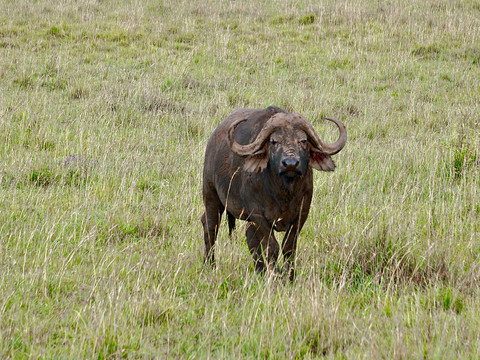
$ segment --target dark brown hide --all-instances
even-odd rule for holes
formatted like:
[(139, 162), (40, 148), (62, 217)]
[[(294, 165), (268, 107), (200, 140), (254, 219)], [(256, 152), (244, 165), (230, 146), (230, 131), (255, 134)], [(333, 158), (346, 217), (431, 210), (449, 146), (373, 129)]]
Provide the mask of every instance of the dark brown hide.
[(296, 113), (289, 113), (277, 107), (269, 107), (265, 110), (249, 109), (237, 109), (219, 125), (210, 138), (206, 148), (203, 178), (203, 198), (205, 206), (205, 212), (202, 217), (206, 250), (206, 260), (214, 264), (214, 246), (222, 213), (227, 210), (230, 232), (235, 225), (235, 218), (248, 221), (246, 233), (248, 246), (254, 259), (256, 271), (263, 272), (265, 268), (265, 257), (269, 269), (273, 269), (279, 254), (280, 248), (273, 231), (286, 232), (281, 247), (285, 260), (285, 265), (291, 279), (294, 277), (294, 261), (297, 237), (308, 215), (313, 191), (313, 179), (312, 168), (319, 170), (332, 171), (335, 167), (330, 155), (339, 152), (346, 142), (346, 129), (340, 121), (329, 118), (339, 127), (340, 133), (339, 139), (333, 144), (323, 143), (305, 118)]

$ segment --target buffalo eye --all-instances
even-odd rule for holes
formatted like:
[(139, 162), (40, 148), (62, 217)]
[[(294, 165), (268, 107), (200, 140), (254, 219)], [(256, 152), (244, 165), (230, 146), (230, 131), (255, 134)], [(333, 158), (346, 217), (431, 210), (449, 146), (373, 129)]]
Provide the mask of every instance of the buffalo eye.
[(270, 141), (271, 145), (276, 145), (279, 143), (275, 140), (271, 139)]
[(305, 145), (307, 143), (307, 139), (303, 139), (299, 141), (301, 142), (300, 143), (303, 145)]

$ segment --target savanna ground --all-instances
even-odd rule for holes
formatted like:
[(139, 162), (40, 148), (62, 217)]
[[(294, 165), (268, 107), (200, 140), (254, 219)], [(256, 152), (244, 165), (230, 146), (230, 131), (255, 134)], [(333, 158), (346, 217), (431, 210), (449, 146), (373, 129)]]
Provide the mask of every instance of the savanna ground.
[[(16, 358), (299, 358), (480, 358), (480, 151), (480, 2), (471, 0), (337, 1), (108, 1), (0, 1), (0, 359)], [(203, 268), (201, 177), (204, 150), (208, 137), (219, 122), (237, 107), (265, 107), (271, 104), (304, 114), (328, 142), (336, 139), (336, 128), (322, 120), (323, 115), (338, 117), (346, 124), (349, 137), (346, 147), (336, 157), (335, 173), (315, 173), (315, 191), (310, 216), (299, 238), (296, 283), (256, 276), (244, 237), (245, 224), (229, 240), (224, 223), (217, 244), (217, 269)]]

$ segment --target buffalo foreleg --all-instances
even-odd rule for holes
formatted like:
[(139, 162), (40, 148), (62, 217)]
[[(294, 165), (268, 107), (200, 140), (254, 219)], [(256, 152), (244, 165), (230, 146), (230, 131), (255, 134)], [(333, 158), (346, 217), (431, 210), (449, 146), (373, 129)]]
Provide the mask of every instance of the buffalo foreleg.
[(290, 281), (293, 281), (295, 277), (295, 256), (297, 243), (298, 233), (297, 226), (291, 226), (285, 234), (282, 244), (282, 251), (284, 258), (284, 269), (288, 274)]
[(282, 253), (284, 257), (284, 270), (288, 275), (291, 282), (295, 279), (295, 259), (297, 244), (298, 235), (303, 227), (308, 216), (309, 209), (310, 207), (311, 193), (307, 196), (301, 201), (300, 211), (299, 215), (295, 221), (291, 223), (289, 227), (286, 232), (282, 242)]
[(248, 246), (254, 260), (255, 270), (259, 273), (264, 273), (266, 268), (265, 261), (263, 255), (264, 254), (267, 262), (268, 270), (273, 272), (279, 253), (279, 246), (273, 234), (273, 231), (265, 223), (263, 227), (251, 221), (248, 225), (246, 232)]

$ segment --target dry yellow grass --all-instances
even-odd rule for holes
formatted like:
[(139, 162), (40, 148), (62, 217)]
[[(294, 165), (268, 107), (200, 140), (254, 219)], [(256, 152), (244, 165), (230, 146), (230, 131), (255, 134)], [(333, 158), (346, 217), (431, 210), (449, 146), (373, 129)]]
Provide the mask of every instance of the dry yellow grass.
[[(480, 7), (475, 1), (404, 1), (385, 4), (367, 0), (327, 1), (93, 1), (0, 1), (0, 314), (0, 358), (369, 358), (477, 358), (479, 354), (478, 286), (480, 271), (479, 119)], [(216, 270), (202, 268), (201, 175), (205, 143), (216, 125), (236, 107), (263, 107), (275, 105), (304, 114), (328, 140), (336, 136), (320, 119), (325, 115), (338, 117), (348, 126), (349, 143), (336, 158), (337, 170), (331, 174), (316, 174), (312, 210), (299, 240), (297, 282), (291, 284), (255, 276), (241, 225), (231, 240), (222, 227), (218, 242), (218, 266)]]

